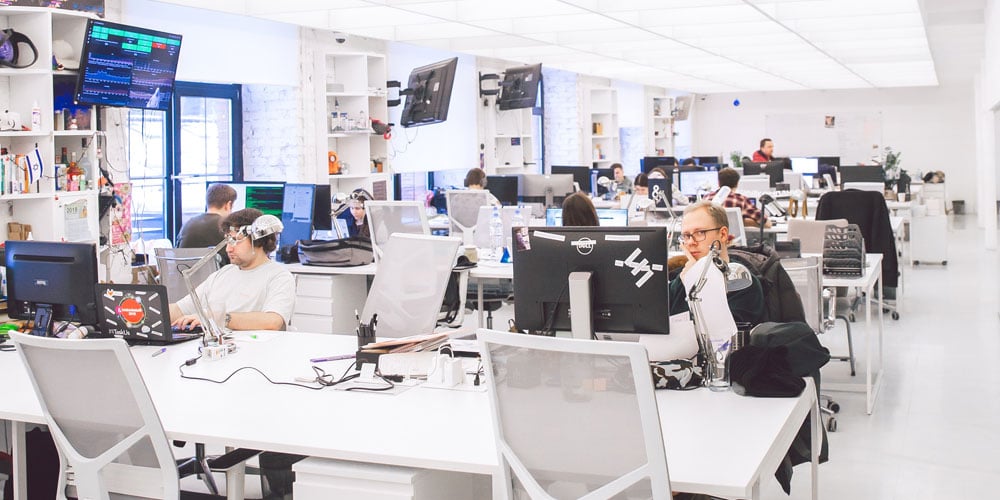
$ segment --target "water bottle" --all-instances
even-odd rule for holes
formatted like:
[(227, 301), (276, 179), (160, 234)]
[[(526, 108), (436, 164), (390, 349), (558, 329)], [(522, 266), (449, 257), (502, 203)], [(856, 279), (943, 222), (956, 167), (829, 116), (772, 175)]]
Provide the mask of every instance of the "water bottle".
[[(520, 207), (517, 207), (511, 219), (511, 228), (524, 227), (526, 223), (522, 215)], [(511, 233), (506, 235), (507, 247), (507, 256), (506, 263), (510, 263), (513, 261), (514, 251), (513, 230)]]
[(504, 245), (503, 222), (498, 207), (494, 206), (492, 212), (489, 226), (490, 230), (491, 251), (494, 260), (498, 262), (502, 259)]

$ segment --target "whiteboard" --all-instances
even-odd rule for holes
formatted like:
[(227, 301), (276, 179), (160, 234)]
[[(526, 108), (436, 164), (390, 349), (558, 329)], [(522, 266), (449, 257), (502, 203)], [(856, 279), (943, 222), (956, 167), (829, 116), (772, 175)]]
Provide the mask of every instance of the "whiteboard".
[(826, 114), (818, 113), (769, 114), (765, 116), (765, 135), (774, 141), (776, 155), (782, 157), (805, 156), (840, 156), (842, 165), (862, 163), (870, 163), (873, 155), (881, 152), (882, 144), (882, 112), (860, 114), (837, 114), (832, 127), (827, 127), (825, 121)]

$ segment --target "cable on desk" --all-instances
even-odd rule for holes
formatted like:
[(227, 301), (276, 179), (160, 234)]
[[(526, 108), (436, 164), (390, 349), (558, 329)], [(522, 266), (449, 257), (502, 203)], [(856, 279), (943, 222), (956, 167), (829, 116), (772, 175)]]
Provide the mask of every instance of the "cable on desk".
[(271, 379), (264, 373), (260, 370), (254, 367), (246, 366), (237, 369), (221, 380), (216, 380), (205, 377), (188, 376), (184, 374), (183, 370), (184, 366), (188, 366), (193, 363), (186, 362), (178, 367), (181, 377), (185, 379), (205, 381), (220, 384), (225, 383), (238, 373), (244, 370), (248, 370), (256, 372), (266, 379), (269, 382), (274, 385), (283, 385), (299, 387), (314, 390), (321, 390), (327, 386), (322, 385), (316, 387), (294, 382), (285, 382), (275, 381)]
[[(183, 367), (195, 364), (199, 358), (192, 358), (181, 364), (178, 368), (181, 378), (223, 384), (227, 382), (238, 373), (244, 370), (255, 371), (271, 384), (299, 387), (312, 390), (320, 390), (340, 384), (357, 378), (361, 374), (354, 374), (348, 375), (348, 373), (355, 365), (349, 366), (339, 379), (335, 380), (321, 368), (317, 366), (312, 367), (317, 376), (314, 380), (319, 386), (312, 386), (296, 382), (290, 382), (274, 381), (258, 368), (250, 366), (239, 367), (221, 380), (210, 379), (206, 377), (188, 376), (183, 371)], [(355, 390), (376, 392), (390, 390), (395, 387), (394, 383), (376, 370), (376, 375), (385, 382), (388, 386), (375, 388), (357, 387), (352, 387), (344, 390), (349, 391)]]

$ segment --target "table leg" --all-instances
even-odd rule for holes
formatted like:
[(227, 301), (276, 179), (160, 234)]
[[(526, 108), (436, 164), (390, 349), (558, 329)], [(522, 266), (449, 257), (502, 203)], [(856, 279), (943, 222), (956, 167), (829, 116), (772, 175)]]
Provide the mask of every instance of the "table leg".
[(12, 449), (13, 459), (11, 480), (13, 481), (13, 500), (28, 500), (27, 489), (26, 456), (27, 451), (26, 440), (26, 424), (18, 421), (12, 421)]
[[(245, 461), (226, 470), (226, 496), (227, 500), (244, 500), (245, 496), (245, 476), (246, 466)], [(235, 448), (226, 446), (226, 453), (236, 450)]]
[(819, 496), (819, 459), (822, 448), (822, 438), (821, 429), (822, 421), (819, 409), (819, 401), (817, 396), (814, 400), (810, 410), (811, 428), (811, 468), (812, 500), (818, 500)]
[(873, 288), (869, 287), (866, 294), (866, 309), (865, 313), (866, 317), (866, 412), (870, 415), (873, 409), (872, 390), (872, 360), (873, 350), (872, 348), (874, 335), (871, 326), (871, 312)]
[(759, 476), (752, 486), (751, 497), (752, 500), (760, 500), (761, 496), (760, 495), (760, 480)]
[(478, 327), (483, 329), (484, 325), (484, 300), (483, 283), (482, 279), (477, 279), (477, 297)]

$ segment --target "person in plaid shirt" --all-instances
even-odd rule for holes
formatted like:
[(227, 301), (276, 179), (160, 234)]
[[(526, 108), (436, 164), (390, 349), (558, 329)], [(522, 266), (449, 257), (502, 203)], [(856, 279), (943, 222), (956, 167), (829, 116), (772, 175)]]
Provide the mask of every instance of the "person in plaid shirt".
[[(732, 190), (723, 202), (723, 207), (733, 207), (740, 208), (742, 212), (745, 226), (750, 227), (760, 227), (762, 216), (761, 211), (750, 202), (749, 198), (735, 191), (741, 178), (739, 172), (732, 168), (727, 167), (719, 171), (718, 176), (719, 187), (727, 186)], [(717, 190), (708, 194), (705, 199), (711, 201), (718, 191)], [(767, 220), (764, 227), (771, 227), (771, 221)]]

